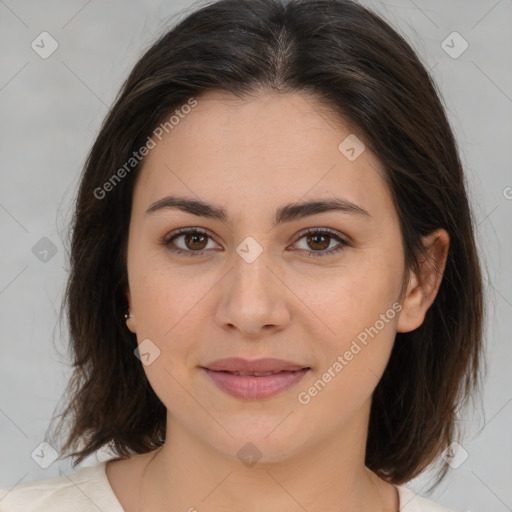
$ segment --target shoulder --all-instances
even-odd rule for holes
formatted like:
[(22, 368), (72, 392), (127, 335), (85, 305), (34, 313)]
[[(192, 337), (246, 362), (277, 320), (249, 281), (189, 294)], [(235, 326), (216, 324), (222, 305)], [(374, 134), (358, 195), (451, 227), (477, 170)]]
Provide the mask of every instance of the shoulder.
[(404, 486), (397, 486), (399, 494), (400, 502), (399, 512), (455, 512), (442, 506), (429, 499), (418, 495), (410, 489)]
[(99, 509), (103, 512), (124, 512), (108, 483), (105, 471), (105, 461), (96, 465), (83, 467), (72, 473), (49, 479), (40, 480), (23, 484), (19, 484), (11, 488), (0, 488), (0, 512), (68, 512), (72, 510), (76, 512), (82, 512)]

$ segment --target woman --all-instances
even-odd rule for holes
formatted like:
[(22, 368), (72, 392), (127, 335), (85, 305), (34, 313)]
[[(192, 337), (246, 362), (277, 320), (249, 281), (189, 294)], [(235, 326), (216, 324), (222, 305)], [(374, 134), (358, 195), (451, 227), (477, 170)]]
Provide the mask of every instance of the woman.
[[(462, 170), (452, 132), (432, 81), (408, 44), (377, 15), (347, 0), (219, 0), (192, 13), (153, 45), (134, 67), (91, 149), (78, 192), (71, 250), (71, 269), (66, 296), (75, 369), (61, 421), (50, 442), (63, 457), (75, 457), (75, 465), (108, 444), (117, 458), (61, 477), (17, 486), (0, 501), (0, 511), (87, 510), (93, 504), (102, 511), (330, 510), (385, 512), (447, 510), (402, 485), (436, 462), (440, 462), (438, 481), (445, 476), (456, 433), (456, 413), (478, 387), (483, 325), (482, 282)], [(59, 447), (59, 434), (66, 421), (71, 422), (65, 443)]]

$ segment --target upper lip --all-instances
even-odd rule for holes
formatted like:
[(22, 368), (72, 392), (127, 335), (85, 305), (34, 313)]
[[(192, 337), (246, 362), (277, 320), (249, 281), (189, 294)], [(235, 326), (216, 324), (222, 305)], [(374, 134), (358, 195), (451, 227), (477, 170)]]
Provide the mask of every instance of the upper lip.
[(238, 357), (232, 357), (217, 360), (207, 364), (204, 368), (214, 371), (243, 372), (255, 372), (259, 373), (283, 371), (295, 371), (310, 367), (285, 360), (276, 358), (265, 358), (250, 360)]

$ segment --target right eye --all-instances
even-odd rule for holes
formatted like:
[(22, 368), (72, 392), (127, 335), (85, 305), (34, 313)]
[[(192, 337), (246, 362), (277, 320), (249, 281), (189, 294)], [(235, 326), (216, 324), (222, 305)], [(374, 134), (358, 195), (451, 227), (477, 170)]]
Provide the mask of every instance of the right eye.
[[(207, 240), (212, 237), (206, 232), (196, 228), (182, 228), (174, 232), (163, 241), (163, 245), (169, 250), (177, 254), (185, 254), (188, 256), (192, 256), (201, 255), (205, 253), (207, 249)], [(183, 238), (183, 246), (176, 246), (175, 241)]]

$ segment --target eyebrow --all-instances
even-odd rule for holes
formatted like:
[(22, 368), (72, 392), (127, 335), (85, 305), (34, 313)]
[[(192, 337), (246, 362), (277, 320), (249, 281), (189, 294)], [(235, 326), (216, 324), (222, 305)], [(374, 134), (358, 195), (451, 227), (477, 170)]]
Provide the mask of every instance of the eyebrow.
[[(277, 209), (273, 222), (274, 226), (302, 218), (326, 212), (337, 211), (349, 214), (355, 214), (364, 217), (371, 218), (370, 213), (360, 206), (345, 199), (339, 198), (330, 198), (330, 199), (288, 204)], [(146, 211), (146, 214), (151, 214), (163, 209), (170, 209), (175, 208), (187, 213), (228, 223), (228, 216), (226, 210), (220, 206), (204, 202), (200, 200), (174, 196), (170, 195), (162, 198), (152, 203)]]

